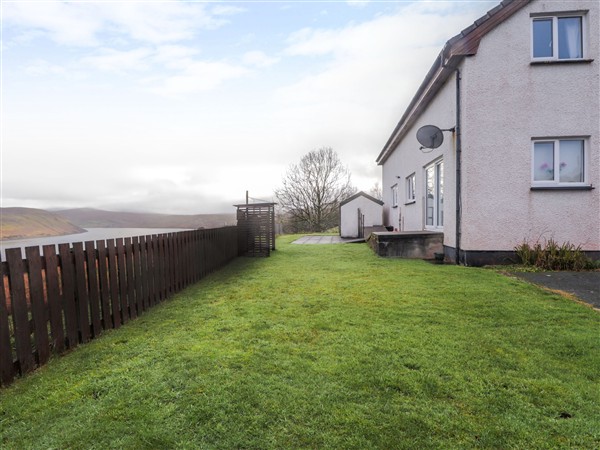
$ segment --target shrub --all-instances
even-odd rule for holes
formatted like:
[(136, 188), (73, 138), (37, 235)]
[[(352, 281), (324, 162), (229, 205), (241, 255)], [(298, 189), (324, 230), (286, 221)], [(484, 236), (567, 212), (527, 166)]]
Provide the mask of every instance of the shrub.
[(526, 266), (533, 266), (545, 270), (570, 270), (577, 271), (595, 269), (595, 263), (585, 255), (580, 246), (576, 246), (568, 242), (559, 244), (551, 238), (542, 244), (538, 241), (531, 245), (527, 242), (523, 242), (514, 249), (521, 263)]

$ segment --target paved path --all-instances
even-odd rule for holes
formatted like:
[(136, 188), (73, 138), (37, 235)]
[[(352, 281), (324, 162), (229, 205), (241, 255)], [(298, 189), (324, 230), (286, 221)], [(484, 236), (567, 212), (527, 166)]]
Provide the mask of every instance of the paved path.
[(304, 236), (292, 242), (294, 244), (336, 244), (352, 242), (364, 242), (364, 239), (344, 239), (339, 236), (335, 235), (327, 235), (323, 236), (313, 235), (308, 236)]

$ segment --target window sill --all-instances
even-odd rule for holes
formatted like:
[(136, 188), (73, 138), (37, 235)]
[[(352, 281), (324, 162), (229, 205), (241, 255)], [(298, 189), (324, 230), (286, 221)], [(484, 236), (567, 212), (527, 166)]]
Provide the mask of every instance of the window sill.
[(408, 201), (404, 203), (404, 205), (408, 205), (415, 204), (416, 202), (416, 200), (410, 200), (412, 201)]
[(533, 191), (587, 191), (595, 189), (593, 185), (579, 185), (577, 186), (531, 186), (530, 190)]
[(595, 60), (593, 59), (566, 59), (562, 60), (534, 60), (530, 62), (530, 65), (537, 65), (558, 64), (587, 64), (591, 63)]

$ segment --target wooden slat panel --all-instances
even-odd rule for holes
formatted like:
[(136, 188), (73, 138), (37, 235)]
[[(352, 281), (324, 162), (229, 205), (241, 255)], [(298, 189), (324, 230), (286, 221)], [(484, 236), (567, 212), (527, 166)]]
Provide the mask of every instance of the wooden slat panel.
[(42, 265), (39, 246), (32, 246), (25, 249), (28, 268), (29, 288), (32, 316), (34, 328), (34, 341), (39, 365), (43, 365), (48, 361), (50, 353), (48, 331), (48, 322), (49, 316), (44, 298), (44, 290), (42, 272)]
[(0, 385), (7, 385), (11, 383), (15, 375), (13, 361), (13, 354), (9, 326), (9, 318), (6, 295), (5, 294), (5, 279), (4, 275), (3, 264), (0, 264)]
[(166, 275), (167, 266), (165, 250), (165, 243), (164, 241), (165, 235), (161, 233), (158, 237), (158, 251), (159, 273), (159, 280), (160, 290), (159, 288), (160, 296), (160, 300), (163, 301), (166, 297), (167, 284), (166, 281), (167, 276)]
[(30, 336), (29, 314), (26, 296), (24, 278), (25, 269), (20, 248), (5, 249), (9, 272), (12, 312), (15, 342), (17, 356), (21, 373), (27, 373), (34, 369), (34, 359), (32, 353), (31, 341)]
[(109, 281), (108, 270), (108, 263), (106, 245), (105, 240), (100, 240), (96, 242), (98, 258), (98, 270), (99, 278), (100, 298), (102, 322), (103, 329), (113, 329), (111, 309), (111, 301)]
[(149, 309), (150, 305), (149, 300), (149, 290), (148, 281), (149, 277), (148, 260), (148, 254), (146, 237), (141, 235), (139, 239), (140, 257), (140, 273), (141, 289), (142, 307), (144, 311)]
[(173, 261), (172, 242), (171, 233), (166, 233), (164, 242), (165, 248), (165, 271), (166, 297), (170, 297), (172, 293), (173, 287), (173, 279), (172, 275), (173, 267)]
[(148, 289), (148, 298), (149, 306), (153, 306), (157, 303), (156, 298), (156, 289), (155, 285), (156, 269), (156, 264), (154, 256), (155, 242), (155, 236), (148, 235), (146, 238), (147, 248), (147, 261), (148, 273), (147, 277)]
[(137, 317), (136, 299), (135, 292), (135, 285), (134, 266), (133, 261), (132, 238), (128, 237), (124, 239), (125, 245), (126, 277), (127, 275), (127, 293), (129, 308), (129, 313), (131, 318), (133, 319)]
[(101, 320), (100, 297), (95, 243), (92, 241), (85, 241), (85, 252), (87, 264), (87, 271), (89, 292), (88, 293), (89, 302), (92, 327), (92, 337), (96, 337), (100, 335), (102, 327), (101, 326)]
[(175, 263), (174, 268), (174, 284), (175, 288), (174, 291), (177, 292), (181, 290), (183, 285), (183, 263), (182, 259), (183, 255), (182, 248), (182, 233), (173, 233), (174, 251), (174, 259)]
[(122, 324), (127, 323), (130, 317), (127, 296), (128, 287), (127, 286), (127, 276), (125, 266), (125, 250), (123, 240), (121, 237), (116, 240), (116, 249), (117, 253), (119, 288), (120, 286), (119, 294), (120, 298), (121, 320)]
[(165, 234), (161, 234), (159, 239), (160, 263), (161, 289), (161, 300), (165, 300), (168, 295), (168, 268), (167, 245), (166, 240), (168, 236)]
[(77, 305), (75, 297), (75, 276), (74, 259), (69, 244), (59, 244), (60, 263), (62, 287), (63, 307), (65, 318), (65, 324), (68, 348), (73, 348), (77, 346), (79, 341), (78, 332)]
[(87, 286), (87, 277), (85, 265), (85, 256), (82, 242), (73, 243), (73, 251), (75, 263), (76, 297), (77, 311), (80, 337), (80, 341), (84, 343), (88, 342), (90, 339), (90, 335), (89, 298)]
[(175, 237), (175, 233), (169, 233), (169, 249), (170, 271), (170, 289), (169, 294), (170, 296), (177, 292), (177, 262), (176, 257), (177, 255)]
[(191, 252), (190, 256), (191, 258), (191, 282), (194, 283), (198, 280), (198, 267), (197, 263), (198, 261), (197, 257), (198, 243), (198, 234), (197, 230), (190, 232)]
[(142, 314), (144, 309), (143, 302), (143, 292), (141, 276), (142, 272), (141, 267), (141, 259), (139, 237), (133, 237), (132, 240), (133, 269), (134, 273), (135, 301), (138, 315)]
[(119, 294), (119, 287), (118, 270), (116, 248), (114, 239), (107, 240), (108, 260), (109, 283), (110, 287), (112, 322), (114, 328), (119, 328), (121, 325), (121, 308)]
[(55, 245), (52, 244), (43, 246), (43, 250), (46, 269), (47, 302), (51, 328), (51, 346), (55, 352), (62, 353), (65, 348), (65, 338), (63, 320), (63, 315), (62, 300), (60, 294), (60, 283), (58, 269), (59, 264)]

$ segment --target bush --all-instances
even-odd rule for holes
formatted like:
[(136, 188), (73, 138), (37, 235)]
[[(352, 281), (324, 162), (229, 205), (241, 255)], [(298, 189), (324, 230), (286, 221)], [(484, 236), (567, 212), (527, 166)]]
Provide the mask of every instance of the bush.
[(514, 249), (521, 263), (526, 266), (533, 266), (545, 270), (569, 270), (578, 271), (594, 269), (596, 264), (584, 254), (580, 245), (576, 246), (568, 242), (559, 244), (552, 239), (548, 239), (543, 245), (538, 241), (531, 245), (525, 241)]

